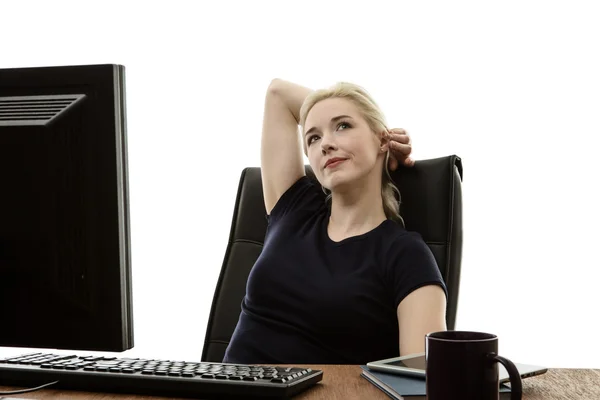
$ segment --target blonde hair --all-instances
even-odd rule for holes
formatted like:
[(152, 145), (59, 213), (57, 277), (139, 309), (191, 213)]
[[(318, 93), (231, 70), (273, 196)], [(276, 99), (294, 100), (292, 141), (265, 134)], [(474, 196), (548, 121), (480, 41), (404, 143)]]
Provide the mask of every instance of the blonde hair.
[[(388, 131), (384, 115), (378, 105), (368, 92), (360, 86), (352, 83), (344, 82), (338, 82), (330, 87), (312, 92), (308, 95), (301, 107), (299, 115), (299, 124), (304, 132), (306, 119), (307, 115), (314, 105), (323, 100), (331, 98), (343, 98), (349, 100), (358, 108), (361, 115), (366, 121), (373, 133)], [(404, 222), (399, 212), (401, 196), (389, 173), (388, 164), (390, 153), (388, 148), (385, 159), (382, 172), (381, 193), (383, 201), (383, 206), (386, 217), (399, 223), (404, 226)], [(323, 190), (327, 196), (326, 201), (331, 200), (331, 192), (328, 193), (324, 187)]]

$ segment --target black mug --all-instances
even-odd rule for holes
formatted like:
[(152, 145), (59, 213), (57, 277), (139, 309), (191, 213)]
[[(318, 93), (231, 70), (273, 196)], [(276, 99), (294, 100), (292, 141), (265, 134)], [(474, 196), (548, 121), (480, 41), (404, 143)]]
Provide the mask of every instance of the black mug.
[(497, 362), (501, 362), (509, 374), (511, 386), (511, 400), (520, 400), (522, 396), (522, 384), (519, 372), (511, 361), (498, 355), (498, 339), (496, 335), (486, 333), (462, 331), (443, 331), (426, 334), (426, 391), (428, 400), (499, 400), (499, 375)]

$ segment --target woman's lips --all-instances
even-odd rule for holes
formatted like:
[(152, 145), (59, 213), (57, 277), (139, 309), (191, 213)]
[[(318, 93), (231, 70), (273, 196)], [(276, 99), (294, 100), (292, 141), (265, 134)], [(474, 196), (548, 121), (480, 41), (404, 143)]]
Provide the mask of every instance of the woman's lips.
[(327, 168), (333, 168), (337, 166), (343, 162), (347, 160), (344, 159), (341, 159), (330, 163), (325, 167)]

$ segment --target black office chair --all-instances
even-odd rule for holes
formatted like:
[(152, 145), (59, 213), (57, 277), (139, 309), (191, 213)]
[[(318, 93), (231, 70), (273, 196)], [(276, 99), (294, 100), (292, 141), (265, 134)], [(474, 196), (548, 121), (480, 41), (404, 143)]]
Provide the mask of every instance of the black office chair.
[[(462, 198), (461, 194), (462, 174), (462, 163), (460, 157), (452, 156), (417, 161), (413, 168), (401, 167), (391, 174), (401, 194), (401, 214), (405, 220), (406, 229), (419, 232), (432, 250), (448, 289), (447, 316), (447, 326), (450, 331), (454, 329), (459, 291), (462, 245)], [(260, 168), (253, 167), (242, 170), (232, 222), (229, 241), (214, 296), (206, 333), (202, 356), (202, 361), (221, 362), (238, 320), (250, 270), (261, 252), (267, 225), (263, 195)], [(316, 179), (310, 167), (306, 166), (306, 174)]]

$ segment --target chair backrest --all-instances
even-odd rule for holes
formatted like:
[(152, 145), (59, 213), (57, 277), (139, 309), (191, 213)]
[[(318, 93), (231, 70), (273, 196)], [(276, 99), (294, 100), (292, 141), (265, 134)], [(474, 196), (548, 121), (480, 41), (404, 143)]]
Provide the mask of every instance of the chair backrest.
[[(454, 329), (459, 291), (462, 247), (462, 161), (458, 156), (451, 156), (417, 161), (412, 168), (401, 167), (390, 174), (401, 192), (401, 214), (405, 222), (406, 229), (420, 233), (432, 251), (448, 289), (447, 326), (450, 331)], [(239, 184), (228, 244), (219, 278), (216, 287), (207, 327), (201, 361), (221, 362), (238, 320), (249, 273), (261, 251), (267, 226), (260, 168), (251, 167), (243, 169)], [(306, 174), (316, 179), (310, 167), (306, 166)]]

